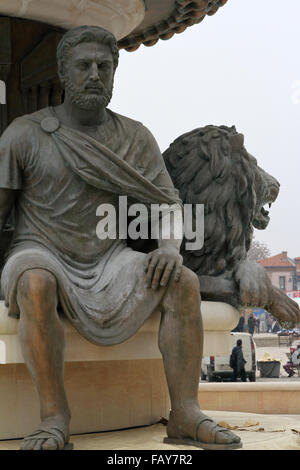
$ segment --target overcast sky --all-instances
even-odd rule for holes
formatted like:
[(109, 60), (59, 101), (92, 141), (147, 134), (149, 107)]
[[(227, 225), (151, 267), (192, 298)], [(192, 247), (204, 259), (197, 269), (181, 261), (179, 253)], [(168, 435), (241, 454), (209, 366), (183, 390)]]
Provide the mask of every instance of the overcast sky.
[(195, 128), (209, 124), (236, 125), (237, 129), (245, 135), (245, 145), (249, 152), (256, 156), (260, 165), (280, 181), (281, 189), (277, 202), (272, 206), (270, 223), (266, 231), (255, 231), (256, 239), (267, 244), (273, 255), (287, 250), (290, 257), (300, 256), (300, 199), (299, 195), (300, 169), (299, 149), (300, 143), (300, 0), (228, 0), (227, 4), (211, 17), (166, 41), (160, 41), (153, 47), (141, 46), (135, 53), (121, 52), (120, 63), (116, 76), (114, 97), (110, 109), (143, 122), (154, 134), (163, 152), (177, 136)]

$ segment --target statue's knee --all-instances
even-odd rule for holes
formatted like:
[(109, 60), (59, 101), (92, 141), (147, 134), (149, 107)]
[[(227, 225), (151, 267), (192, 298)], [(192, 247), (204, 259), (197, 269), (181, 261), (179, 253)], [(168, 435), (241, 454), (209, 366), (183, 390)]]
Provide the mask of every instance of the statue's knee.
[(200, 297), (200, 286), (198, 276), (188, 268), (183, 267), (181, 275), (179, 281), (173, 281), (171, 286), (165, 299), (166, 306), (166, 310), (170, 309), (176, 311), (180, 311), (182, 315), (186, 313), (188, 315), (199, 315)]
[(17, 290), (18, 300), (35, 302), (42, 301), (47, 301), (51, 302), (56, 296), (56, 292), (57, 286), (55, 277), (49, 272), (45, 270), (39, 269), (32, 269), (24, 272), (20, 277), (18, 281)]
[(198, 277), (195, 273), (188, 268), (187, 267), (183, 267), (180, 279), (178, 282), (178, 286), (184, 295), (186, 295), (187, 291), (191, 296), (199, 296), (200, 289), (200, 285)]

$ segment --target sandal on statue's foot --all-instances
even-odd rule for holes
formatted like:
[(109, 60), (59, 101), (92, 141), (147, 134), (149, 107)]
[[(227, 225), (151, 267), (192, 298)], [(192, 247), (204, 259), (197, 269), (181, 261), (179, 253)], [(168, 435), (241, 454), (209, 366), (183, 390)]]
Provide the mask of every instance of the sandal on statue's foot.
[[(56, 427), (50, 427), (42, 426), (23, 439), (21, 447), (21, 450), (51, 450), (69, 450), (73, 450), (73, 444), (69, 442), (69, 437), (65, 436), (62, 430)], [(56, 445), (56, 449), (52, 446), (48, 449), (43, 447), (43, 445), (51, 441)]]
[[(168, 437), (164, 437), (164, 443), (179, 445), (189, 445), (198, 447), (207, 450), (232, 450), (242, 448), (242, 443), (240, 438), (231, 432), (215, 423), (212, 419), (201, 413), (201, 417), (197, 418), (193, 427), (193, 430), (190, 435), (183, 431), (183, 427), (179, 424), (175, 423), (174, 415), (171, 411), (167, 431)], [(199, 441), (198, 432), (200, 428), (205, 422), (206, 431), (210, 442)], [(226, 442), (220, 443), (216, 442), (217, 433), (225, 433), (231, 442)]]

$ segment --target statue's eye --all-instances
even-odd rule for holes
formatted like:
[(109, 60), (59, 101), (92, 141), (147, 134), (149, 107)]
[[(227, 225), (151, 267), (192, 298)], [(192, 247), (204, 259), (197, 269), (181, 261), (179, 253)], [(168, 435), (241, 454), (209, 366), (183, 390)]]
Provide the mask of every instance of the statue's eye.
[(79, 65), (80, 70), (87, 70), (89, 66), (87, 62), (81, 62)]
[(104, 62), (105, 63), (102, 63), (98, 64), (98, 69), (104, 70), (108, 68), (108, 64)]

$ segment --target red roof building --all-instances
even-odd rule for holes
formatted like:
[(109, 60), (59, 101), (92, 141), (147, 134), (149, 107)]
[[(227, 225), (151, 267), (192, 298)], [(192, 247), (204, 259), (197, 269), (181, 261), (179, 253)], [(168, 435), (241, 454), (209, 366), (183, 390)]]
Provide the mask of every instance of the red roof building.
[(266, 270), (270, 278), (272, 284), (285, 291), (288, 292), (296, 290), (300, 290), (300, 257), (293, 259), (288, 257), (287, 251), (283, 251), (283, 252), (277, 255), (258, 261), (259, 264), (263, 266)]

